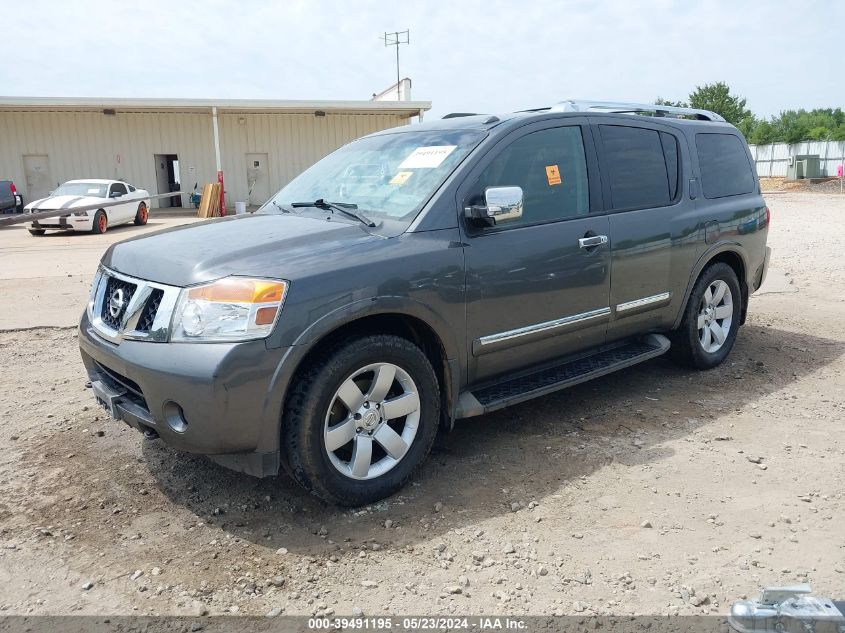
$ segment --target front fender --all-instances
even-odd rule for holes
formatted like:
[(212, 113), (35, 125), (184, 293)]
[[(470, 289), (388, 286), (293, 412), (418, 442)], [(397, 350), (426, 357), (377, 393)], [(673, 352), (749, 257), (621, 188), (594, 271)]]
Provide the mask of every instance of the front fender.
[(383, 314), (392, 314), (405, 315), (417, 318), (428, 324), (435, 332), (441, 341), (449, 359), (456, 358), (460, 350), (452, 328), (448, 324), (438, 313), (422, 302), (405, 296), (383, 296), (359, 300), (336, 309), (324, 315), (308, 327), (294, 342), (294, 346), (303, 346), (309, 349), (326, 335), (343, 325), (364, 317)]
[[(442, 344), (449, 364), (453, 367), (466, 365), (461, 359), (463, 350), (459, 345), (454, 330), (443, 317), (422, 302), (404, 296), (382, 296), (358, 300), (327, 313), (314, 322), (298, 336), (293, 345), (287, 347), (276, 369), (268, 387), (267, 396), (264, 404), (265, 420), (258, 450), (262, 452), (278, 450), (281, 414), (290, 385), (302, 362), (321, 340), (334, 331), (355, 321), (369, 316), (382, 315), (394, 315), (414, 317), (424, 322), (435, 332)], [(453, 384), (459, 376), (453, 376)]]

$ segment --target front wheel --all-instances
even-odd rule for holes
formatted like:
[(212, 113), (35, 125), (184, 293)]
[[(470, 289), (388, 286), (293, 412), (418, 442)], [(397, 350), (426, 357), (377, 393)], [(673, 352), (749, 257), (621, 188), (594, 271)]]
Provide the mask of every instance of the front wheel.
[(729, 265), (720, 262), (707, 267), (701, 274), (690, 295), (681, 326), (672, 334), (672, 357), (682, 365), (698, 369), (709, 369), (722, 363), (731, 350), (735, 342), (740, 321), (742, 298), (738, 279), (733, 269)]
[(42, 236), (46, 233), (45, 229), (37, 229), (29, 228), (28, 231), (32, 236)]
[(97, 234), (102, 234), (106, 232), (108, 227), (108, 219), (106, 214), (102, 209), (97, 211), (94, 217), (93, 222), (92, 233)]
[(134, 221), (134, 224), (139, 226), (147, 224), (148, 218), (148, 211), (145, 203), (142, 202), (138, 207)]
[(430, 451), (438, 426), (440, 401), (438, 379), (427, 357), (418, 347), (406, 339), (390, 335), (374, 335), (348, 341), (310, 364), (293, 386), (283, 419), (283, 444), (285, 467), (297, 482), (321, 498), (341, 505), (358, 506), (379, 500), (399, 490)]

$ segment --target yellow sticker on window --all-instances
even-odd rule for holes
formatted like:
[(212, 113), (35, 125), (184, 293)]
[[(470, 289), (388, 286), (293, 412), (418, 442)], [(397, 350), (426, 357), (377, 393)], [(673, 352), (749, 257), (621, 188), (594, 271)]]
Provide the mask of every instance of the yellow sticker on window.
[(551, 186), (558, 185), (562, 183), (558, 165), (548, 165), (545, 167), (548, 184)]
[(389, 184), (394, 185), (402, 185), (412, 176), (414, 172), (408, 171), (402, 171), (396, 173), (393, 178), (389, 182)]

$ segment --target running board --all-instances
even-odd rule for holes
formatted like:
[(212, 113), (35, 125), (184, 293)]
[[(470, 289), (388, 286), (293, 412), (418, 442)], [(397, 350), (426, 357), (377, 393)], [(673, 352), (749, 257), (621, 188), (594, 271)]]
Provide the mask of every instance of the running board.
[(455, 418), (464, 418), (479, 415), (579, 384), (664, 354), (670, 348), (670, 342), (664, 335), (650, 334), (643, 337), (564, 363), (460, 394), (457, 405)]

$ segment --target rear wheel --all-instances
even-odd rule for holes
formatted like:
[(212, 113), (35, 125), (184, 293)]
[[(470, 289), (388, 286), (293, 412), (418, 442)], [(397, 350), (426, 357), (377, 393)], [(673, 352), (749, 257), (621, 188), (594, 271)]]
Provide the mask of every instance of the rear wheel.
[(296, 481), (319, 497), (341, 505), (356, 506), (379, 500), (399, 490), (429, 452), (437, 432), (440, 401), (437, 377), (425, 354), (409, 340), (389, 335), (376, 335), (351, 340), (313, 362), (295, 383), (284, 413), (283, 446), (285, 466)]
[(145, 225), (148, 220), (148, 211), (145, 203), (142, 202), (138, 207), (134, 221), (134, 225)]
[(700, 369), (709, 369), (722, 363), (734, 345), (740, 320), (742, 297), (738, 279), (733, 269), (725, 263), (717, 263), (708, 267), (702, 272), (691, 293), (681, 326), (673, 334), (671, 351), (674, 359), (685, 366)]
[(102, 234), (106, 232), (108, 227), (108, 219), (106, 213), (102, 210), (98, 210), (94, 217), (92, 231), (95, 234)]
[(29, 228), (28, 230), (31, 235), (36, 236), (42, 236), (46, 233), (46, 229), (37, 229)]

